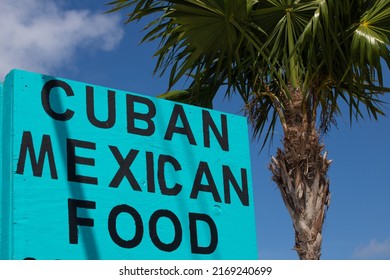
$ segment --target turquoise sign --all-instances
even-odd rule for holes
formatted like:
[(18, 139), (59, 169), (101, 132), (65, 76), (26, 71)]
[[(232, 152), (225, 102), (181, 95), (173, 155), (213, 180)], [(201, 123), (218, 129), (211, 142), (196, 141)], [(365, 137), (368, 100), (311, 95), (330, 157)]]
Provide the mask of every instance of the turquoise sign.
[(1, 259), (207, 259), (257, 259), (254, 210), (250, 168), (249, 145), (246, 119), (242, 117), (79, 82), (14, 69), (6, 78), (1, 87)]

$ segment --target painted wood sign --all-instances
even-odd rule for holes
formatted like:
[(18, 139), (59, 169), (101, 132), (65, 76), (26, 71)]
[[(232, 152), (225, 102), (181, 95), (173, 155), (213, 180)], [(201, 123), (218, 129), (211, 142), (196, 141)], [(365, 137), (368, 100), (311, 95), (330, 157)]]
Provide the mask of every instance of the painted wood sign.
[(14, 69), (7, 76), (1, 87), (1, 259), (8, 259), (257, 259), (257, 252), (247, 127), (246, 118), (74, 81)]

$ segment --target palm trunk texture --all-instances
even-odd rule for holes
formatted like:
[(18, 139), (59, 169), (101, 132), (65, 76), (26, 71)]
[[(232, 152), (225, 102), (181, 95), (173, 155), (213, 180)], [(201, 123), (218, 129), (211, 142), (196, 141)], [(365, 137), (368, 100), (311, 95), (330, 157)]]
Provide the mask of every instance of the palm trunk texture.
[(320, 143), (319, 134), (316, 128), (315, 123), (311, 116), (302, 113), (302, 100), (300, 92), (294, 92), (284, 109), (284, 113), (286, 122), (284, 129), (283, 149), (278, 148), (275, 157), (272, 157), (269, 167), (273, 175), (272, 179), (277, 185), (281, 193), (284, 202), (292, 219), (295, 232), (295, 247), (300, 259), (309, 260), (319, 260), (321, 255), (322, 235), (322, 229), (325, 218), (326, 211), (330, 203), (329, 181), (327, 178), (327, 172), (330, 165), (331, 161), (326, 158), (327, 153), (322, 154), (324, 146)]

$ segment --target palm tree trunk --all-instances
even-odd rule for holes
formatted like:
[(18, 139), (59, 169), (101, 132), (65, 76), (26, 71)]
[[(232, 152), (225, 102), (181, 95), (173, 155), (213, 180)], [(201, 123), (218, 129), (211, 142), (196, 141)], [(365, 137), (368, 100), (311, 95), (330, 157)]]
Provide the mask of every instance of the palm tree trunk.
[(322, 154), (323, 146), (319, 140), (319, 134), (315, 127), (315, 122), (309, 118), (302, 114), (302, 100), (298, 91), (295, 96), (293, 95), (290, 103), (285, 109), (286, 122), (284, 129), (283, 149), (278, 148), (276, 157), (272, 157), (269, 167), (273, 175), (273, 179), (279, 188), (284, 202), (292, 219), (295, 232), (295, 247), (300, 259), (310, 259), (316, 260), (320, 259), (321, 254), (322, 236), (322, 229), (325, 218), (326, 211), (330, 203), (329, 181), (327, 178), (327, 172), (331, 161), (326, 158), (327, 153)]

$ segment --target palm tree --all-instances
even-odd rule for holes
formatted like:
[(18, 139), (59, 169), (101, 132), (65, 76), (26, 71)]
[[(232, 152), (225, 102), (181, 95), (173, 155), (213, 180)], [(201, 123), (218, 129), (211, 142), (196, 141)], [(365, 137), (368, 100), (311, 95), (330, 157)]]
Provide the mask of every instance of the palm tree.
[[(273, 180), (278, 187), (292, 220), (295, 231), (295, 247), (300, 259), (319, 259), (321, 254), (322, 230), (326, 212), (330, 202), (329, 182), (327, 172), (331, 162), (327, 157), (321, 137), (330, 127), (341, 112), (342, 103), (346, 103), (351, 121), (369, 116), (377, 119), (379, 115), (383, 115), (381, 95), (390, 90), (383, 85), (382, 65), (390, 63), (389, 47), (390, 35), (390, 2), (386, 0), (162, 0), (118, 0), (110, 3), (112, 11), (129, 9), (127, 23), (145, 18), (150, 20), (144, 41), (160, 40), (159, 50), (155, 54), (158, 58), (155, 71), (161, 73), (170, 72), (168, 90), (160, 96), (164, 98), (211, 108), (213, 99), (218, 91), (224, 91), (226, 95), (239, 94), (245, 103), (245, 111), (254, 128), (254, 136), (262, 139), (262, 148), (270, 138), (277, 122), (281, 124), (284, 134), (283, 147), (278, 149), (269, 166)], [(172, 90), (175, 84), (185, 76), (191, 82), (186, 90)]]

